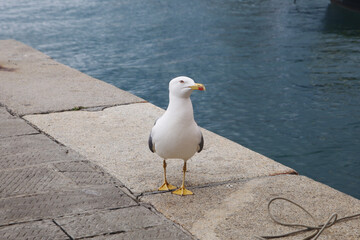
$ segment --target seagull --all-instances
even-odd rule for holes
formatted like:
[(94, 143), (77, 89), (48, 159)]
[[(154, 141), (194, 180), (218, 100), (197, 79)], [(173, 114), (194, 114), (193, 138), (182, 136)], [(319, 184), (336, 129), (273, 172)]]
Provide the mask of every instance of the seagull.
[(183, 179), (181, 187), (171, 193), (178, 195), (192, 195), (193, 193), (189, 190), (185, 188), (185, 182), (186, 162), (197, 152), (201, 152), (203, 148), (204, 142), (203, 136), (199, 128), (194, 119), (193, 112), (193, 108), (190, 96), (193, 90), (205, 91), (204, 84), (196, 83), (191, 78), (182, 76), (172, 79), (169, 83), (169, 104), (166, 111), (160, 118), (156, 120), (149, 137), (148, 144), (151, 151), (163, 158), (164, 180), (163, 185), (157, 190), (162, 191), (167, 191), (176, 189), (176, 187), (168, 183), (166, 177), (166, 159), (181, 159), (184, 161), (183, 170)]

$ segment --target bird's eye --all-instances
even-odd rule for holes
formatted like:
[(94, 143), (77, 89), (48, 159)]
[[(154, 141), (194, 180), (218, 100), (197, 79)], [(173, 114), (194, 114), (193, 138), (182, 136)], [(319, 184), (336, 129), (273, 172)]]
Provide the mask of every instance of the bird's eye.
[(184, 83), (184, 81), (182, 80), (179, 81), (180, 83)]

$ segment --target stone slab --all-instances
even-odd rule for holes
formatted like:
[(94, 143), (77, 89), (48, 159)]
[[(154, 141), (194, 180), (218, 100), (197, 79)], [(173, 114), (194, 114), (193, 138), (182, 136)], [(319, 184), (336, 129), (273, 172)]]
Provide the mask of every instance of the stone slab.
[(28, 166), (45, 163), (61, 161), (79, 160), (84, 158), (72, 150), (66, 147), (61, 146), (50, 139), (46, 136), (42, 134), (33, 135), (19, 136), (0, 139), (0, 168), (1, 170), (25, 167)]
[(161, 226), (157, 226), (148, 228), (133, 230), (134, 231), (123, 232), (115, 234), (98, 236), (90, 239), (94, 240), (127, 240), (132, 239), (161, 240), (189, 240), (193, 239), (190, 235), (183, 232), (176, 227), (172, 225), (159, 225)]
[(72, 181), (78, 185), (96, 185), (113, 184), (116, 182), (120, 187), (124, 185), (115, 179), (109, 174), (100, 170), (100, 169), (91, 168), (92, 164), (79, 161), (75, 161), (77, 162), (71, 161), (73, 162), (62, 162), (54, 164), (56, 168), (60, 170), (61, 174), (72, 180)]
[(37, 222), (32, 222), (12, 225), (0, 227), (0, 239), (5, 240), (27, 240), (48, 239), (59, 240), (70, 239), (56, 224), (51, 221), (35, 221)]
[(63, 162), (55, 163), (53, 164), (58, 171), (67, 173), (76, 172), (92, 172), (97, 171), (96, 166), (90, 162), (88, 161), (71, 161), (67, 162)]
[(34, 195), (29, 195), (21, 197), (12, 197), (0, 199), (0, 226), (7, 224), (34, 220), (58, 217), (71, 214), (77, 214), (92, 210), (101, 209), (105, 209), (125, 207), (137, 205), (138, 204), (119, 189), (113, 186), (105, 185), (106, 186), (86, 187), (72, 190), (56, 192), (50, 192)]
[(93, 78), (76, 70), (55, 61), (46, 55), (28, 46), (14, 40), (0, 40), (0, 86), (0, 102), (6, 106), (13, 112), (19, 115), (59, 111), (72, 109), (80, 106), (85, 107), (108, 106), (144, 101), (144, 100), (129, 93), (104, 82)]
[(4, 107), (0, 107), (0, 138), (15, 136), (30, 134), (35, 134), (39, 132), (27, 124), (24, 120), (17, 118), (9, 114)]
[[(267, 204), (273, 197), (286, 197), (296, 202), (312, 213), (319, 223), (324, 223), (334, 213), (338, 213), (339, 217), (360, 213), (360, 201), (320, 183), (303, 176), (289, 175), (276, 176), (257, 178), (236, 183), (194, 189), (195, 195), (180, 198), (170, 193), (154, 194), (141, 197), (141, 201), (151, 203), (159, 211), (172, 220), (178, 223), (199, 239), (254, 239), (254, 236), (265, 235), (274, 235), (286, 233), (297, 229), (277, 225), (269, 217), (267, 211)], [(349, 221), (341, 222), (324, 231), (319, 239), (340, 239), (355, 240), (360, 239), (360, 218)], [(309, 223), (310, 219), (297, 209), (280, 202), (274, 205), (272, 212), (277, 218), (294, 223)], [(301, 238), (293, 236), (285, 239), (304, 239), (304, 234)]]
[(39, 167), (32, 167), (13, 170), (7, 171), (0, 170), (0, 198), (19, 195), (33, 194), (51, 191), (58, 191), (63, 189), (67, 189), (74, 183), (67, 178), (61, 174), (46, 166)]
[[(160, 239), (192, 239), (190, 235), (186, 233), (152, 209), (140, 206), (133, 196), (125, 195), (130, 192), (123, 187), (122, 183), (106, 172), (101, 167), (94, 164), (67, 147), (62, 146), (40, 132), (30, 133), (24, 133), (14, 136), (10, 135), (0, 139), (0, 239), (27, 239), (73, 239), (77, 237), (94, 235), (100, 237), (114, 236), (123, 233), (119, 239), (123, 238), (141, 236), (145, 239), (157, 236)], [(0, 108), (0, 122), (5, 118), (11, 122), (21, 121), (22, 125), (27, 123), (17, 117), (11, 115)], [(65, 227), (60, 227), (57, 221)]]
[(54, 220), (73, 238), (80, 238), (91, 237), (101, 235), (108, 233), (109, 234), (131, 231), (139, 229), (149, 228), (160, 225), (164, 225), (166, 223), (165, 218), (162, 218), (143, 206), (136, 206), (132, 207), (107, 211), (96, 212), (91, 214), (81, 215), (63, 218)]
[[(24, 116), (26, 119), (62, 143), (83, 155), (88, 159), (100, 165), (121, 181), (134, 193), (139, 193), (155, 191), (162, 184), (163, 176), (162, 159), (148, 149), (148, 137), (155, 120), (162, 114), (163, 110), (149, 103), (139, 103), (108, 108), (98, 112), (77, 111)], [(189, 187), (206, 185), (213, 183), (286, 173), (295, 173), (293, 170), (264, 156), (250, 150), (238, 144), (204, 129), (202, 129), (205, 141), (204, 150), (188, 161), (187, 183)], [(181, 186), (183, 160), (168, 160), (168, 166), (167, 173), (169, 182), (174, 185)]]

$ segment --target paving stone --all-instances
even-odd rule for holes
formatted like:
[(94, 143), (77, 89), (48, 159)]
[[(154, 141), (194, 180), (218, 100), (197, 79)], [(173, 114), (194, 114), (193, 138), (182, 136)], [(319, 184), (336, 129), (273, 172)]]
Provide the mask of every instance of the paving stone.
[(63, 174), (75, 182), (76, 184), (81, 185), (97, 185), (110, 184), (113, 182), (111, 177), (105, 173), (103, 172), (67, 172)]
[(69, 162), (64, 162), (54, 163), (53, 165), (61, 172), (92, 172), (96, 171), (96, 166), (94, 166), (91, 162), (87, 161), (71, 161)]
[(92, 164), (90, 162), (76, 161), (66, 162), (55, 163), (54, 166), (59, 169), (62, 174), (68, 178), (78, 185), (97, 185), (112, 184), (116, 183), (119, 186), (124, 186), (121, 182), (102, 170), (95, 166), (91, 168)]
[(33, 128), (26, 123), (26, 122), (21, 119), (10, 119), (2, 120), (0, 118), (0, 138), (15, 136), (30, 134), (35, 134), (39, 132)]
[(70, 239), (58, 226), (51, 221), (35, 221), (37, 222), (32, 222), (12, 225), (0, 227), (0, 239), (5, 240), (28, 240), (49, 239), (59, 240), (66, 239)]
[(48, 191), (52, 190), (52, 191), (64, 189), (68, 188), (73, 182), (63, 176), (59, 173), (45, 166), (41, 167), (32, 167), (28, 168), (9, 171), (0, 171), (0, 197), (7, 197), (16, 195), (31, 194), (39, 193)]
[(115, 234), (98, 236), (90, 239), (94, 240), (122, 240), (135, 239), (158, 240), (189, 240), (193, 239), (189, 234), (185, 233), (178, 228), (172, 225), (162, 225), (158, 226), (152, 227), (131, 231)]
[(0, 105), (0, 120), (3, 119), (17, 119), (17, 117), (13, 116), (9, 113), (8, 112), (5, 107), (4, 107)]
[(55, 220), (72, 238), (78, 238), (94, 236), (109, 233), (115, 233), (125, 231), (131, 231), (137, 229), (141, 229), (161, 225), (165, 223), (165, 219), (157, 215), (148, 209), (142, 206), (136, 206), (134, 207), (124, 208), (115, 210), (96, 212), (92, 214), (88, 214), (62, 218)]
[(107, 83), (100, 81), (69, 67), (55, 61), (46, 55), (22, 43), (12, 40), (0, 40), (0, 65), (12, 71), (0, 71), (1, 86), (0, 91), (0, 102), (7, 106), (10, 110), (20, 115), (32, 113), (40, 113), (73, 109), (80, 106), (85, 107), (92, 107), (131, 103), (144, 101), (144, 100), (130, 93), (117, 88)]
[(138, 204), (116, 187), (106, 185), (101, 187), (89, 187), (67, 191), (55, 192), (19, 197), (0, 198), (0, 226), (6, 224), (34, 220), (39, 219), (59, 217), (64, 215), (81, 213), (87, 211), (97, 209), (116, 208), (136, 205)]
[[(147, 139), (154, 122), (163, 112), (163, 110), (149, 103), (139, 103), (108, 108), (98, 112), (78, 111), (36, 115), (27, 115), (25, 118), (56, 139), (75, 150), (103, 168), (122, 182), (133, 192), (137, 194), (145, 192), (156, 191), (162, 183), (163, 177), (162, 159), (148, 149)], [(188, 163), (188, 173), (186, 177), (187, 186), (201, 186), (213, 183), (286, 173), (295, 173), (293, 170), (262, 155), (252, 151), (238, 144), (206, 130), (202, 129), (205, 141), (204, 150), (200, 153), (195, 155)], [(168, 160), (167, 174), (169, 182), (176, 186), (180, 186), (182, 181), (182, 174), (183, 160)]]
[[(338, 218), (360, 213), (360, 201), (350, 196), (303, 176), (285, 175), (276, 176), (257, 178), (242, 182), (195, 189), (195, 195), (183, 197), (176, 196), (170, 193), (156, 194), (141, 197), (141, 201), (152, 204), (159, 211), (169, 218), (182, 226), (199, 239), (254, 239), (254, 235), (274, 235), (286, 233), (296, 229), (275, 224), (267, 214), (267, 204), (273, 197), (286, 197), (300, 204), (318, 219), (318, 224), (325, 223), (332, 213), (338, 213)], [(353, 240), (360, 240), (360, 218), (349, 221), (341, 222), (324, 231), (319, 239), (323, 240), (327, 239), (336, 240), (340, 239)], [(282, 203), (276, 203), (271, 211), (276, 217), (284, 221), (295, 223), (315, 224), (311, 219), (298, 209)], [(284, 239), (304, 239), (308, 234)]]
[(36, 164), (60, 161), (72, 160), (76, 160), (83, 159), (80, 155), (71, 150), (66, 147), (61, 146), (42, 134), (35, 134), (37, 135), (32, 135), (12, 137), (3, 139), (0, 139), (0, 169), (6, 169), (22, 167), (26, 166), (30, 166)]
[(29, 134), (35, 134), (39, 132), (29, 125), (23, 120), (19, 118), (17, 118), (9, 114), (4, 107), (0, 107), (0, 138), (15, 136)]

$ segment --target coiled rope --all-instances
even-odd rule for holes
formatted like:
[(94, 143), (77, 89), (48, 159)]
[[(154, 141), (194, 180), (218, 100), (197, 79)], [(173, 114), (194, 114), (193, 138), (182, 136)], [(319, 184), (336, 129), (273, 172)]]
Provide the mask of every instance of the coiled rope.
[(340, 218), (338, 218), (338, 213), (333, 213), (324, 224), (316, 225), (312, 226), (301, 224), (286, 223), (275, 218), (271, 212), (271, 206), (275, 201), (282, 200), (290, 203), (296, 206), (305, 212), (309, 216), (313, 219), (315, 223), (317, 222), (313, 216), (308, 211), (298, 204), (286, 198), (281, 197), (277, 197), (270, 200), (267, 207), (268, 212), (271, 219), (276, 223), (280, 225), (291, 227), (301, 227), (304, 229), (297, 230), (283, 234), (279, 235), (267, 236), (255, 236), (256, 239), (264, 240), (269, 239), (282, 238), (308, 232), (314, 232), (309, 236), (306, 237), (302, 240), (316, 240), (322, 233), (325, 229), (330, 227), (339, 222), (349, 220), (360, 217), (360, 213)]

